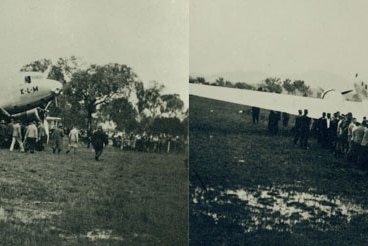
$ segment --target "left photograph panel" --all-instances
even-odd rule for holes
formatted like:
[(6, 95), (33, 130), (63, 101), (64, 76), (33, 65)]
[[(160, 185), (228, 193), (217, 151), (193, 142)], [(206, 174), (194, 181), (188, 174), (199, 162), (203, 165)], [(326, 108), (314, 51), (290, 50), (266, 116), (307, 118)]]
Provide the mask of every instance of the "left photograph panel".
[(188, 19), (188, 1), (143, 1), (113, 0), (106, 3), (99, 1), (38, 1), (4, 1), (0, 3), (0, 13), (2, 40), (0, 63), (1, 67), (0, 96), (0, 184), (1, 188), (0, 221), (4, 230), (0, 231), (1, 244), (8, 245), (88, 245), (188, 245), (188, 124), (189, 110), (188, 76), (189, 72)]

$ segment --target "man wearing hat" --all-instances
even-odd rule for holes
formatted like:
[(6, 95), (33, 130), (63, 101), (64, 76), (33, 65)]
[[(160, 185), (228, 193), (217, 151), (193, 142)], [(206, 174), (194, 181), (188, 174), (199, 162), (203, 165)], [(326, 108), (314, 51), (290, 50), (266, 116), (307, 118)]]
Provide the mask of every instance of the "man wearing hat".
[(296, 116), (295, 120), (295, 124), (294, 128), (295, 132), (293, 143), (296, 145), (300, 139), (301, 132), (300, 129), (302, 113), (303, 113), (302, 110), (298, 110), (298, 116)]
[(26, 152), (28, 149), (29, 147), (30, 153), (34, 153), (36, 142), (36, 141), (38, 138), (38, 130), (36, 126), (36, 122), (31, 122), (28, 126), (25, 135), (24, 143), (26, 143), (27, 143), (28, 148), (26, 148)]
[(308, 109), (304, 109), (304, 113), (301, 117), (300, 124), (300, 147), (306, 149), (308, 149), (308, 141), (310, 129), (311, 119), (308, 115)]
[(54, 129), (52, 137), (53, 141), (53, 147), (52, 145), (53, 152), (54, 154), (57, 149), (58, 153), (60, 153), (62, 151), (63, 143), (64, 132), (62, 123), (59, 123), (57, 128)]
[(92, 136), (92, 144), (94, 148), (95, 152), (95, 160), (98, 161), (103, 151), (104, 144), (107, 145), (108, 143), (108, 139), (107, 135), (103, 132), (102, 126), (100, 126), (96, 129), (98, 130), (94, 132)]

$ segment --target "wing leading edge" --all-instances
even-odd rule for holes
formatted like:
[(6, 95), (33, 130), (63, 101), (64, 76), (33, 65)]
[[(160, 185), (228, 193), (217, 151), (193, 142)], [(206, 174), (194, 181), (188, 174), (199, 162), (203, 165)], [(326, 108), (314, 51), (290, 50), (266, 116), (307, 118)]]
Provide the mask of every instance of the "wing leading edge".
[(325, 100), (318, 98), (305, 97), (265, 92), (231, 88), (214, 86), (210, 86), (195, 84), (190, 84), (189, 90), (191, 95), (203, 97), (238, 104), (252, 106), (275, 111), (286, 112), (290, 114), (296, 115), (299, 109), (308, 109), (310, 118), (320, 118), (323, 112), (332, 114), (338, 111), (345, 114), (348, 112), (352, 112), (354, 117), (355, 117), (359, 120), (365, 116), (367, 107), (364, 107), (364, 103), (344, 101), (341, 96), (341, 100), (337, 99), (331, 100)]

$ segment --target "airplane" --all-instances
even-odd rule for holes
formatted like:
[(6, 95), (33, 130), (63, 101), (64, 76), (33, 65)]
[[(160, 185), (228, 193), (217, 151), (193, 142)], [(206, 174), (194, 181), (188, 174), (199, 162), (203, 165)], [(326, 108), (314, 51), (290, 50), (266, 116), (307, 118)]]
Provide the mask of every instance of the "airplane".
[(0, 101), (0, 116), (11, 118), (18, 118), (24, 116), (37, 120), (39, 120), (44, 117), (41, 113), (45, 111), (50, 104), (49, 103), (62, 92), (62, 85), (59, 81), (48, 79), (46, 73), (30, 72), (21, 72), (10, 78), (8, 78), (1, 82)]
[(213, 86), (190, 83), (189, 88), (189, 94), (192, 95), (217, 100), (238, 104), (256, 107), (260, 108), (288, 113), (292, 115), (297, 115), (299, 110), (307, 109), (309, 117), (316, 119), (320, 118), (323, 112), (330, 113), (340, 112), (341, 114), (345, 114), (351, 112), (356, 119), (360, 122), (364, 117), (368, 116), (368, 100), (360, 102), (350, 101), (345, 100), (344, 94), (333, 89), (325, 91), (320, 98), (305, 97), (292, 95), (281, 94), (259, 91)]
[(58, 81), (47, 78), (49, 71), (48, 69), (44, 73), (36, 72), (20, 72), (6, 78), (1, 82), (0, 99), (0, 119), (18, 119), (22, 121), (27, 121), (34, 120), (39, 121), (43, 120), (44, 122), (47, 135), (48, 135), (48, 125), (45, 115), (49, 106), (54, 99), (62, 93), (63, 84)]

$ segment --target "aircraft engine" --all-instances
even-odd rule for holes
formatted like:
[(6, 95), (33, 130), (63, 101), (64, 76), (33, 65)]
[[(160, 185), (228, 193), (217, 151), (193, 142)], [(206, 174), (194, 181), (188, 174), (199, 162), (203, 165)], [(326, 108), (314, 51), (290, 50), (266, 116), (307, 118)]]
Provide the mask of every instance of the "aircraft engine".
[(11, 118), (18, 119), (22, 122), (36, 121), (40, 121), (41, 119), (40, 115), (43, 115), (42, 110), (39, 108), (34, 108), (34, 109), (26, 111), (21, 113), (15, 114)]

